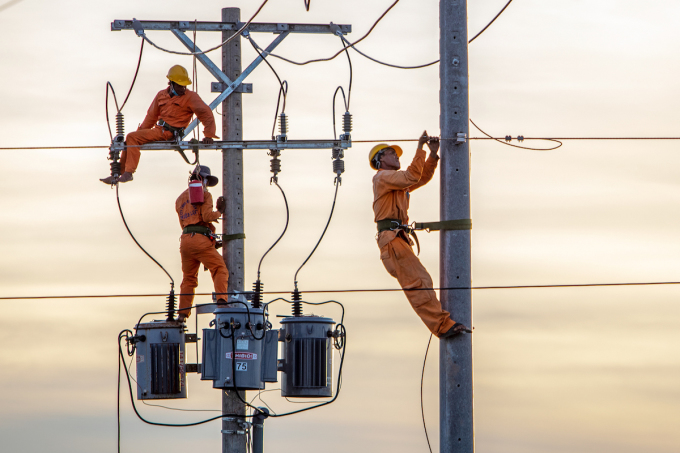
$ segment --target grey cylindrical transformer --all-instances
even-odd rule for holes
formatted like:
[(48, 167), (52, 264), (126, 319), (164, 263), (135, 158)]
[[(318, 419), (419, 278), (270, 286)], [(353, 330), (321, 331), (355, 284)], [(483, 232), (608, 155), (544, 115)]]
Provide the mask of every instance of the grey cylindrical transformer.
[(215, 329), (204, 329), (202, 380), (213, 380), (213, 388), (256, 390), (265, 389), (265, 382), (276, 382), (276, 371), (275, 371), (277, 352), (276, 331), (265, 331), (265, 320), (263, 316), (263, 309), (246, 308), (241, 305), (215, 309)]
[(281, 394), (285, 397), (332, 397), (332, 364), (331, 335), (335, 322), (329, 318), (310, 315), (296, 317), (289, 317), (281, 320), (281, 328), (279, 332), (279, 341), (283, 342), (282, 357), (278, 364), (278, 370), (282, 371), (281, 384)]
[(136, 360), (137, 396), (138, 400), (151, 399), (174, 399), (187, 397), (187, 389), (185, 369), (185, 342), (184, 325), (177, 322), (156, 321), (141, 323), (136, 327), (136, 336), (141, 339), (143, 335), (145, 340), (136, 342)]

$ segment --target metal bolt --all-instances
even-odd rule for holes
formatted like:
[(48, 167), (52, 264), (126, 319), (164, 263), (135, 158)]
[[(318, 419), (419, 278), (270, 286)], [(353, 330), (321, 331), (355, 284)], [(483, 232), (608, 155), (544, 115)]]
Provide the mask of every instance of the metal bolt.
[(452, 62), (453, 66), (457, 67), (458, 65), (459, 67), (460, 62), (461, 61), (457, 58), (454, 58)]

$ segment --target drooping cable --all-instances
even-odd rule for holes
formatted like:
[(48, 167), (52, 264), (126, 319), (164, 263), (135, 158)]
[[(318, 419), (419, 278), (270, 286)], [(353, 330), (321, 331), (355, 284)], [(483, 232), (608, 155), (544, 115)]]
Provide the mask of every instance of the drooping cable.
[[(350, 55), (347, 47), (343, 47), (345, 52), (348, 60), (349, 70), (349, 80), (347, 96), (346, 103), (346, 111), (349, 111), (351, 102), (351, 96), (353, 77), (353, 69)], [(340, 35), (341, 43), (344, 43), (344, 36)]]
[(335, 186), (335, 192), (331, 209), (328, 220), (320, 237), (316, 244), (311, 252), (297, 270), (294, 276), (294, 286), (296, 290), (298, 281), (297, 276), (300, 271), (310, 259), (320, 244), (330, 224), (333, 215), (338, 193), (338, 189), (340, 185), (340, 181), (336, 179)]
[(467, 42), (469, 43), (473, 42), (476, 38), (480, 36), (484, 31), (486, 31), (493, 22), (502, 14), (512, 1), (513, 0), (509, 0), (506, 4), (492, 20), (479, 32), (471, 39)]
[(286, 212), (286, 220), (284, 228), (281, 234), (276, 240), (263, 255), (260, 260), (258, 265), (257, 272), (257, 276), (258, 282), (260, 279), (260, 275), (262, 263), (264, 259), (271, 250), (275, 247), (285, 234), (287, 230), (289, 224), (289, 220), (290, 214), (286, 196), (283, 190), (280, 186), (277, 181), (272, 181), (279, 189), (282, 195), (284, 201)]
[(222, 47), (230, 42), (242, 33), (246, 29), (267, 3), (270, 0), (264, 0), (263, 2), (256, 11), (244, 25), (232, 35), (218, 45), (207, 50), (198, 52), (183, 52), (170, 50), (159, 46), (150, 40), (146, 35), (143, 30), (138, 33), (145, 40), (154, 47), (164, 52), (179, 55), (189, 56), (206, 54)]
[(334, 139), (337, 139), (336, 122), (336, 115), (335, 113), (336, 97), (339, 90), (342, 94), (345, 108), (346, 111), (349, 111), (347, 99), (345, 95), (344, 90), (342, 86), (338, 86), (335, 91), (333, 96), (332, 107), (333, 130), (333, 135)]
[(127, 102), (135, 84), (137, 78), (141, 63), (142, 59), (144, 44), (144, 40), (142, 40), (141, 43), (139, 57), (135, 73), (131, 85), (125, 98), (122, 104), (118, 110), (119, 112), (122, 111)]
[(432, 450), (426, 425), (424, 410), (423, 397), (423, 388), (424, 376), (427, 358), (429, 351), (430, 346), (433, 335), (430, 334), (426, 349), (423, 365), (421, 376), (420, 389), (420, 399), (421, 413), (423, 425), (424, 430), (428, 446), (430, 453), (432, 453)]
[(476, 125), (472, 119), (469, 120), (473, 125), (476, 128), (483, 134), (487, 136), (487, 137), (505, 145), (517, 148), (529, 150), (540, 151), (549, 151), (554, 150), (561, 147), (564, 144), (560, 141), (555, 139), (539, 139), (542, 140), (549, 141), (557, 143), (557, 146), (550, 148), (538, 148), (528, 147), (511, 144), (499, 139), (497, 139), (488, 134)]
[[(300, 66), (318, 62), (330, 61), (334, 59), (338, 56), (350, 46), (345, 46), (331, 57), (325, 58), (314, 59), (303, 62), (297, 62), (278, 55), (273, 53), (268, 54), (274, 57), (295, 65), (299, 65)], [(380, 16), (373, 24), (368, 31), (368, 32), (352, 44), (356, 44), (362, 41), (367, 38), (378, 24), (387, 14), (400, 0), (395, 0)]]
[(279, 82), (280, 87), (278, 95), (273, 127), (272, 128), (272, 139), (275, 139), (275, 132), (277, 120), (279, 116), (279, 109), (282, 96), (283, 98), (283, 103), (281, 113), (285, 114), (286, 103), (288, 87), (288, 83), (286, 80), (282, 80), (275, 69), (269, 62), (266, 56), (262, 53), (260, 48), (249, 33), (246, 37), (254, 49), (271, 70)]
[(119, 184), (116, 184), (116, 197), (119, 210), (122, 220), (126, 229), (133, 240), (142, 251), (155, 263), (163, 270), (170, 280), (171, 284), (171, 292), (174, 288), (174, 280), (167, 270), (150, 254), (146, 251), (136, 239), (129, 227), (125, 219), (122, 209), (119, 196)]
[(409, 66), (392, 64), (381, 61), (368, 55), (356, 48), (354, 44), (349, 42), (343, 35), (341, 40), (358, 53), (368, 59), (379, 64), (390, 67), (400, 69), (418, 69), (434, 65), (439, 63), (439, 59), (436, 60), (429, 63), (417, 65)]

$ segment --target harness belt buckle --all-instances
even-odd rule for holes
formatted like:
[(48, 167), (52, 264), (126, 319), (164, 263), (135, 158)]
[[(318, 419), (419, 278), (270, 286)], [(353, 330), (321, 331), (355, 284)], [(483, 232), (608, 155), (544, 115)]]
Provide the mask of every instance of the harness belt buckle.
[(402, 226), (399, 221), (392, 220), (391, 223), (396, 225), (395, 227), (391, 228), (388, 229), (391, 231), (393, 231), (401, 228)]

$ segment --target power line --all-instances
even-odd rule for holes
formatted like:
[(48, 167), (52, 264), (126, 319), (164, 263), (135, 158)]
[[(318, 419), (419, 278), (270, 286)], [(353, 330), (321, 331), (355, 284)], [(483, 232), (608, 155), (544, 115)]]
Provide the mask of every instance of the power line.
[[(313, 63), (319, 62), (330, 61), (334, 59), (344, 51), (345, 51), (351, 46), (345, 46), (332, 56), (327, 58), (314, 59), (302, 62), (297, 62), (278, 55), (276, 54), (270, 53), (270, 56), (277, 58), (292, 64), (301, 66)], [(379, 17), (373, 24), (370, 28), (367, 33), (357, 40), (352, 43), (353, 45), (358, 43), (362, 41), (367, 38), (378, 24), (387, 14), (400, 0), (395, 0)]]
[[(424, 291), (483, 290), (522, 289), (574, 288), (595, 287), (654, 286), (680, 285), (680, 281), (669, 281), (667, 282), (638, 282), (604, 283), (564, 284), (532, 285), (510, 285), (488, 286), (454, 287), (440, 287), (411, 289), (407, 291)], [(150, 297), (166, 297), (168, 293), (160, 293), (156, 294), (118, 294), (96, 295), (67, 295), (45, 296), (12, 296), (0, 297), (0, 300), (31, 300), (54, 299), (85, 299), (108, 298), (127, 298)], [(304, 294), (354, 293), (383, 292), (401, 292), (405, 290), (398, 288), (388, 288), (374, 289), (369, 288), (365, 289), (355, 289), (317, 290), (303, 291)], [(271, 295), (288, 294), (292, 291), (265, 291), (261, 294)], [(214, 293), (217, 295), (233, 295), (244, 294), (241, 292), (232, 292), (228, 293)], [(212, 296), (213, 293), (195, 293), (196, 296)], [(184, 294), (177, 293), (176, 296), (180, 296)]]
[(467, 43), (471, 43), (485, 31), (505, 10), (509, 5), (512, 1), (513, 0), (509, 0), (507, 3), (491, 21), (478, 33), (472, 38)]
[[(598, 137), (594, 136), (588, 137), (535, 137), (525, 136), (521, 140), (548, 140), (571, 141), (675, 141), (680, 140), (680, 137), (666, 136), (668, 137), (657, 136), (629, 137), (622, 137), (608, 136)], [(108, 149), (110, 145), (77, 145), (73, 146), (46, 146), (42, 147), (38, 146), (18, 147), (0, 147), (0, 151), (6, 150), (42, 150), (65, 149)], [(378, 139), (352, 140), (352, 143), (369, 143), (392, 142), (417, 142), (419, 139), (409, 139), (399, 138), (397, 139)], [(469, 137), (468, 140), (505, 140), (507, 137)], [(512, 139), (518, 139), (518, 137), (512, 137)], [(224, 141), (224, 143), (229, 143), (229, 141)]]

